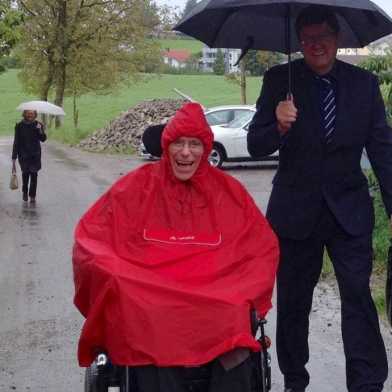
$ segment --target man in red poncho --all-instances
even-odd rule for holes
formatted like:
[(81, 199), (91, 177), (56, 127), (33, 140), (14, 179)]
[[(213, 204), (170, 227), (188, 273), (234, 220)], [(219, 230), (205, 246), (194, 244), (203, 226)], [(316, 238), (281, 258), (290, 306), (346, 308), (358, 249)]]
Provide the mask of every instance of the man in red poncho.
[(146, 165), (121, 178), (84, 215), (76, 228), (73, 258), (75, 289), (75, 304), (86, 319), (80, 339), (78, 354), (80, 366), (89, 366), (94, 358), (97, 348), (104, 348), (114, 364), (136, 367), (140, 392), (155, 390), (181, 391), (181, 369), (213, 362), (212, 391), (237, 391), (246, 392), (249, 388), (249, 350), (258, 350), (259, 346), (252, 334), (250, 326), (250, 312), (254, 307), (262, 317), (270, 310), (272, 293), (278, 261), (278, 245), (275, 235), (248, 193), (238, 181), (209, 165), (208, 158), (213, 142), (213, 135), (199, 104), (191, 103), (183, 106), (165, 128), (162, 137), (163, 156), (159, 162)]

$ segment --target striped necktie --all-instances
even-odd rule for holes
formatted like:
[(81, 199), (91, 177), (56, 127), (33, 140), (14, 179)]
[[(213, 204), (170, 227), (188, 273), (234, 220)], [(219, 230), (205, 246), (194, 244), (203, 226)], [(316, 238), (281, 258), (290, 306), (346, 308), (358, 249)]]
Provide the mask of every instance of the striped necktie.
[(327, 144), (331, 141), (335, 129), (336, 117), (336, 100), (334, 88), (333, 83), (328, 77), (319, 77), (320, 83), (321, 83), (320, 98), (321, 118), (324, 131), (324, 136)]

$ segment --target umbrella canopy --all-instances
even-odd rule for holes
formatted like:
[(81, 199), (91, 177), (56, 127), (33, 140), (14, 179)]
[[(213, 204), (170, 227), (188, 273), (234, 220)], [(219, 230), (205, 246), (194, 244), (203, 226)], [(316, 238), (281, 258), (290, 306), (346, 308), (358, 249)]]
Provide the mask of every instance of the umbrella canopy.
[(299, 51), (301, 47), (295, 31), (295, 21), (304, 8), (312, 5), (325, 7), (332, 11), (336, 14), (339, 23), (340, 33), (339, 47), (357, 48), (362, 47), (384, 36), (392, 33), (392, 19), (380, 8), (369, 0), (202, 0), (184, 17), (174, 29), (193, 37), (214, 48), (239, 48), (243, 50), (238, 63), (249, 49), (269, 50), (288, 54), (289, 71), (288, 94), (291, 95), (291, 53)]
[(295, 27), (295, 21), (299, 13), (309, 5), (321, 5), (327, 7), (336, 13), (339, 22), (341, 33), (340, 47), (356, 48), (364, 46), (384, 36), (392, 33), (392, 19), (380, 8), (369, 0), (202, 0), (182, 19), (174, 29), (197, 39), (214, 48), (231, 48), (269, 50), (289, 54), (300, 50), (300, 44), (296, 36)]
[(30, 102), (25, 102), (19, 105), (16, 110), (21, 111), (28, 110), (32, 110), (37, 111), (37, 113), (52, 115), (57, 116), (64, 116), (65, 114), (64, 110), (60, 107), (49, 102), (45, 101), (28, 101)]

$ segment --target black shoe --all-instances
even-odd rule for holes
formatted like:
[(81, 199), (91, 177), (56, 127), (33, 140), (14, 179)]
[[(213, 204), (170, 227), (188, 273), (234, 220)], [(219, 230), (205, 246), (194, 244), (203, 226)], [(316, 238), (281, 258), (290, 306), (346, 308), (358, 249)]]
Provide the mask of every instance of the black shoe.
[(305, 392), (305, 389), (296, 389), (290, 388), (286, 388), (285, 387), (284, 392)]
[(28, 200), (28, 195), (27, 194), (23, 194), (23, 201), (27, 202)]
[(30, 197), (30, 203), (33, 203), (33, 205), (36, 201), (35, 197)]

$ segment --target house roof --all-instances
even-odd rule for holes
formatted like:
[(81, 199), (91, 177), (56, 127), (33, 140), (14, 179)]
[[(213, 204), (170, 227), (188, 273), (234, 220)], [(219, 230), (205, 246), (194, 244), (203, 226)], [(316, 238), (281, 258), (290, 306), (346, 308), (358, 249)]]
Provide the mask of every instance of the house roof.
[(168, 58), (177, 60), (179, 62), (184, 62), (188, 60), (191, 56), (191, 52), (187, 50), (167, 50), (163, 52), (163, 56)]

